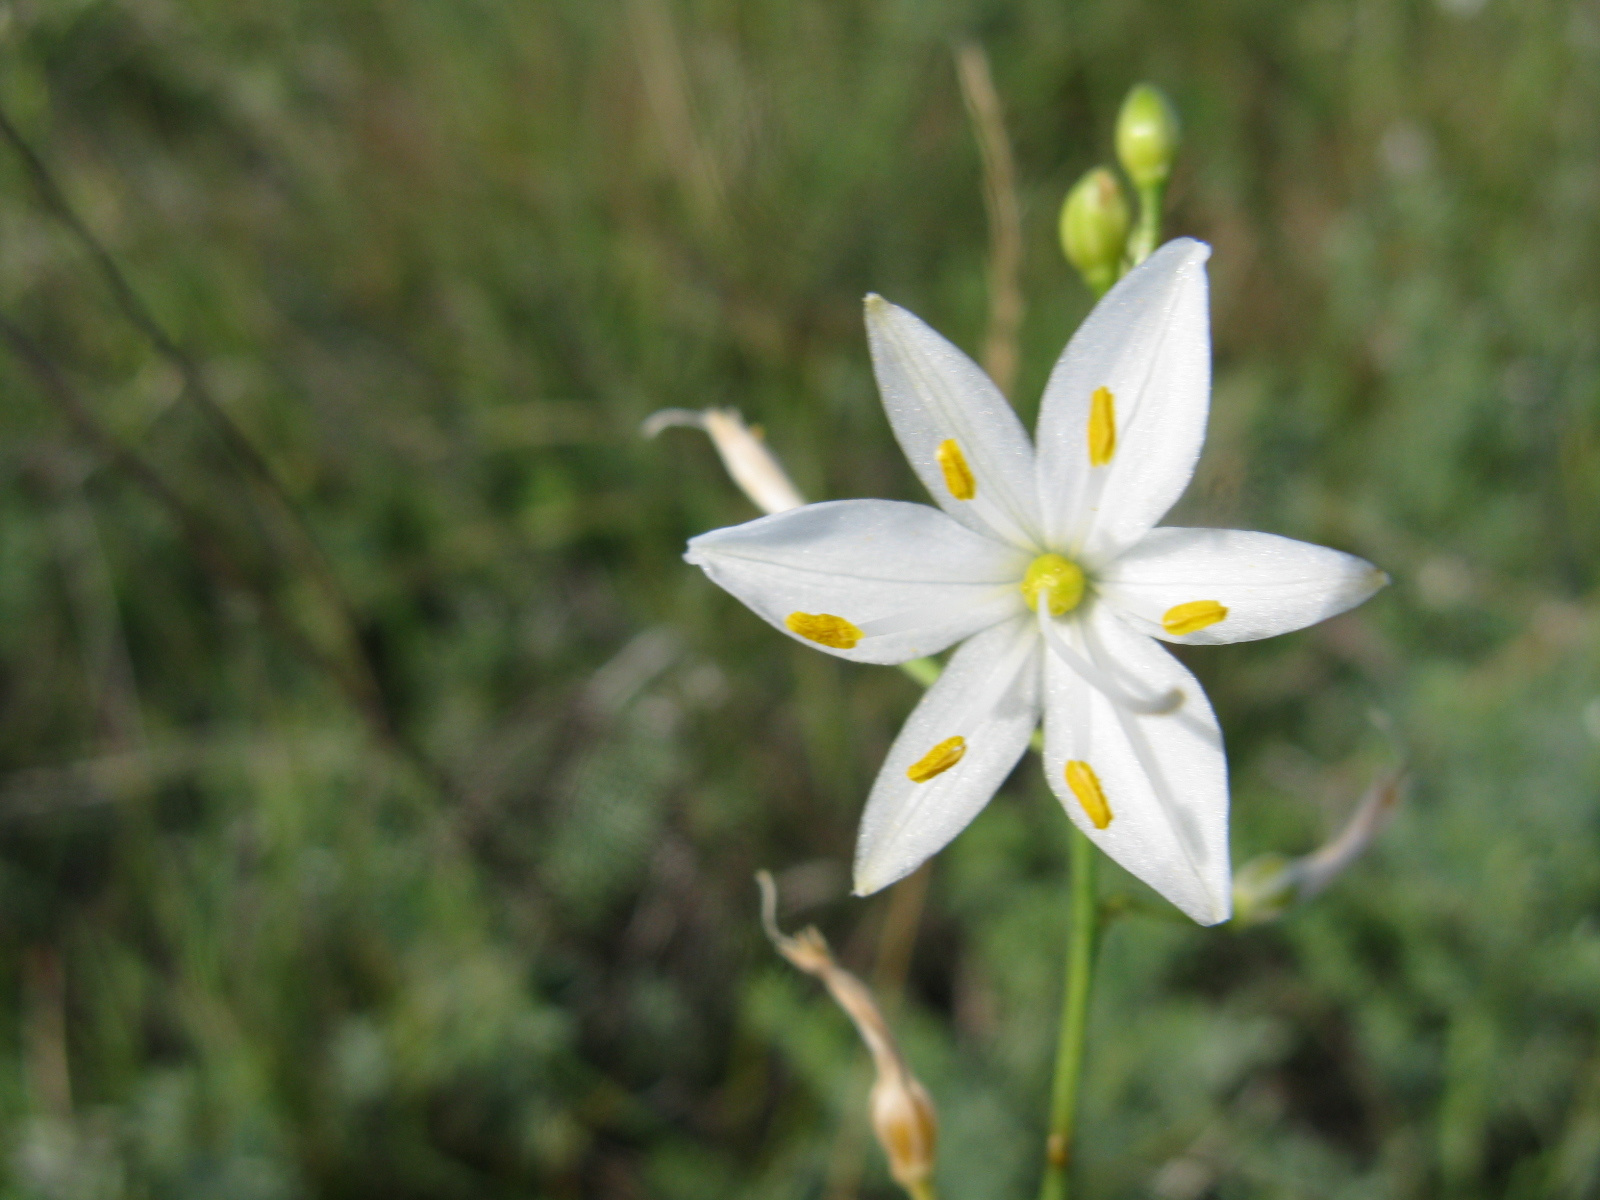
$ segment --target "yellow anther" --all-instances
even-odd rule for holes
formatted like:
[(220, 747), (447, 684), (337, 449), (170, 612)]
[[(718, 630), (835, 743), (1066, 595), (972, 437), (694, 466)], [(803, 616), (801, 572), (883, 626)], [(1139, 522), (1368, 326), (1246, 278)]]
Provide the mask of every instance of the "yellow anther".
[(1021, 584), (1021, 589), (1030, 610), (1038, 611), (1040, 593), (1044, 594), (1050, 615), (1060, 616), (1074, 609), (1081, 601), (1085, 588), (1085, 578), (1082, 570), (1075, 563), (1059, 554), (1049, 553), (1038, 557), (1029, 566)]
[(1161, 621), (1164, 631), (1173, 636), (1181, 636), (1193, 633), (1220, 622), (1227, 617), (1229, 609), (1214, 600), (1201, 600), (1178, 605), (1168, 609), (1163, 616)]
[(1067, 784), (1095, 827), (1102, 830), (1108, 827), (1114, 818), (1097, 775), (1087, 761), (1071, 760), (1066, 763), (1064, 773)]
[(1091, 399), (1091, 408), (1088, 425), (1088, 450), (1091, 467), (1101, 467), (1110, 463), (1115, 453), (1117, 438), (1114, 395), (1108, 387), (1100, 386), (1093, 392)]
[(924, 783), (955, 766), (963, 757), (966, 751), (966, 742), (963, 736), (953, 736), (938, 743), (907, 770), (907, 777), (914, 783)]
[(975, 478), (956, 440), (947, 438), (936, 449), (936, 458), (941, 468), (948, 490), (955, 499), (969, 501), (975, 497), (977, 489)]
[(853, 649), (863, 636), (861, 629), (843, 618), (830, 614), (812, 614), (794, 611), (785, 618), (785, 624), (788, 629), (799, 636), (828, 647), (838, 649)]

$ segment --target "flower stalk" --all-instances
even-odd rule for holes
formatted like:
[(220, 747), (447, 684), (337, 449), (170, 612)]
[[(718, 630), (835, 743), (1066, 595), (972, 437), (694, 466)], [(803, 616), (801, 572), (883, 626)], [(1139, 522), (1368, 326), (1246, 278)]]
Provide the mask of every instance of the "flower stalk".
[(1041, 1200), (1068, 1200), (1079, 1094), (1083, 1071), (1089, 1008), (1100, 923), (1096, 885), (1097, 851), (1087, 837), (1075, 828), (1071, 832), (1071, 923), (1061, 1021), (1043, 1176), (1039, 1194)]
[[(1130, 234), (1125, 203), (1114, 177), (1103, 168), (1090, 172), (1070, 194), (1062, 212), (1061, 231), (1064, 251), (1098, 298), (1125, 273), (1145, 261), (1159, 244), (1165, 187), (1179, 140), (1176, 116), (1162, 92), (1148, 84), (1135, 86), (1123, 103), (1116, 128), (1116, 154), (1139, 195), (1139, 221)], [(1070, 928), (1058, 1045), (1040, 1200), (1068, 1200), (1095, 962), (1102, 920), (1096, 887), (1096, 846), (1075, 826), (1070, 833)], [(1101, 234), (1098, 241), (1085, 231)]]

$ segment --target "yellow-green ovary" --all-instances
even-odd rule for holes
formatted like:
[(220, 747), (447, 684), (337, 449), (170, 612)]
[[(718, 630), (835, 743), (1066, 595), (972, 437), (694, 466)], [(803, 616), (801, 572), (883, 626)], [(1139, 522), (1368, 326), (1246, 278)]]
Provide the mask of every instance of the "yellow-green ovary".
[(1085, 590), (1085, 577), (1081, 568), (1075, 563), (1059, 554), (1047, 553), (1036, 558), (1028, 567), (1020, 587), (1030, 610), (1037, 611), (1042, 594), (1051, 616), (1061, 616), (1077, 607), (1081, 601)]

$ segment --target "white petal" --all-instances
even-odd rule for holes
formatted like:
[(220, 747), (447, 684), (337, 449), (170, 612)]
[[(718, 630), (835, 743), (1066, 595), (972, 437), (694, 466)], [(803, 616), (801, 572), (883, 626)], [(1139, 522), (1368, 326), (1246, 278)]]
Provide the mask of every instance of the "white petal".
[[(1039, 531), (1032, 445), (1008, 401), (975, 362), (911, 313), (871, 294), (866, 301), (866, 320), (873, 363), (884, 406), (905, 455), (937, 503), (955, 518), (976, 531), (992, 533), (1020, 545), (1036, 545)], [(969, 500), (956, 498), (945, 466), (939, 460), (940, 448), (953, 440), (970, 469), (975, 491)]]
[[(1365, 560), (1331, 549), (1266, 533), (1169, 527), (1156, 529), (1102, 572), (1097, 582), (1098, 592), (1117, 609), (1129, 625), (1161, 640), (1190, 644), (1217, 644), (1259, 639), (1299, 629), (1356, 606), (1387, 582), (1387, 576)], [(1212, 601), (1227, 611), (1221, 619), (1189, 633), (1169, 632), (1162, 619), (1177, 607)]]
[[(1103, 604), (1095, 604), (1069, 632), (1079, 650), (1128, 689), (1154, 696), (1175, 688), (1182, 692), (1182, 705), (1165, 715), (1137, 715), (1117, 706), (1051, 654), (1045, 665), (1045, 770), (1049, 782), (1074, 823), (1107, 854), (1202, 925), (1227, 920), (1232, 908), (1227, 830), (1228, 790), (1222, 738), (1215, 716), (1196, 679), (1155, 642), (1126, 628)], [(1099, 829), (1067, 782), (1067, 762), (1085, 762), (1093, 769), (1110, 812), (1110, 822)]]
[[(1210, 247), (1189, 238), (1170, 241), (1120, 281), (1097, 305), (1069, 343), (1050, 378), (1042, 402), (1038, 430), (1038, 491), (1049, 546), (1097, 565), (1135, 542), (1165, 514), (1189, 482), (1204, 438), (1210, 391), (1210, 340), (1205, 263)], [(1106, 466), (1091, 466), (1089, 432), (1094, 393), (1103, 387), (1112, 393), (1115, 447)]]
[[(1038, 633), (1027, 613), (1015, 620), (976, 636), (960, 648), (909, 717), (891, 749), (875, 783), (863, 815), (856, 851), (855, 888), (857, 895), (868, 895), (907, 875), (953, 839), (987, 803), (1023, 754), (1039, 718)], [(955, 765), (922, 783), (913, 782), (906, 772), (935, 747), (956, 736), (965, 739), (965, 753)]]
[[(850, 500), (815, 504), (700, 535), (690, 541), (686, 559), (784, 633), (805, 644), (854, 661), (891, 664), (935, 652), (1026, 609), (1018, 585), (1026, 566), (1026, 554), (1008, 545), (971, 532), (937, 510), (924, 505), (878, 500)], [(836, 617), (855, 626), (862, 636), (851, 648), (831, 646), (800, 637), (785, 621), (795, 614)]]

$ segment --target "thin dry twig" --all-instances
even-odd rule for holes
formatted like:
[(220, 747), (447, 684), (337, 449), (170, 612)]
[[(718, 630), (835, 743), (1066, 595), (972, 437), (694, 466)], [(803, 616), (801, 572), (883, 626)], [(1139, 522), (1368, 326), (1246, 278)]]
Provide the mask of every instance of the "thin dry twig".
[(68, 1051), (65, 970), (59, 948), (47, 943), (39, 943), (29, 947), (21, 957), (23, 1024), (23, 1067), (31, 1101), (36, 1108), (57, 1118), (70, 1119), (74, 1109)]
[(889, 889), (888, 901), (872, 971), (873, 986), (891, 1011), (897, 1007), (903, 995), (918, 932), (920, 928), (932, 871), (932, 859)]
[(365, 677), (351, 671), (349, 664), (327, 654), (289, 618), (268, 589), (240, 564), (222, 539), (216, 538), (208, 522), (141, 456), (123, 444), (108, 431), (51, 358), (9, 317), (0, 313), (0, 337), (82, 438), (112, 465), (149, 494), (173, 518), (200, 565), (214, 580), (248, 599), (265, 624), (276, 633), (301, 657), (332, 680), (381, 741), (396, 751), (436, 787), (449, 794), (449, 783), (437, 767), (406, 737)]
[[(359, 633), (354, 609), (312, 529), (274, 469), (212, 392), (198, 363), (161, 325), (108, 249), (77, 211), (50, 169), (0, 105), (0, 135), (17, 154), (47, 210), (81, 243), (107, 284), (118, 310), (178, 372), (188, 395), (216, 429), (229, 453), (235, 457), (261, 493), (270, 499), (300, 559), (331, 610), (340, 632), (341, 655), (349, 661), (339, 669), (346, 691), (359, 692), (361, 709), (378, 714), (389, 741), (401, 741), (396, 720)], [(38, 353), (23, 353), (10, 333), (6, 338), (26, 361)], [(130, 466), (126, 452), (113, 456), (124, 468)], [(62, 393), (53, 384), (45, 388), (60, 401)], [(87, 407), (81, 413), (97, 425)], [(429, 776), (438, 777), (437, 769), (429, 768)], [(170, 488), (164, 503), (171, 507)], [(74, 423), (84, 428), (83, 421), (74, 416)], [(141, 479), (147, 488), (151, 479)]]
[(1022, 260), (1022, 232), (1014, 159), (1004, 123), (1004, 110), (994, 85), (987, 55), (979, 43), (968, 41), (956, 46), (955, 59), (963, 95), (978, 145), (983, 167), (984, 197), (990, 235), (988, 268), (989, 317), (982, 364), (1003, 393), (1010, 396), (1019, 362), (1018, 337), (1025, 305), (1019, 279)]
[(633, 0), (629, 7), (629, 25), (635, 44), (647, 104), (668, 166), (682, 187), (697, 220), (708, 230), (723, 228), (727, 197), (717, 162), (696, 129), (685, 61), (671, 15), (661, 0)]

